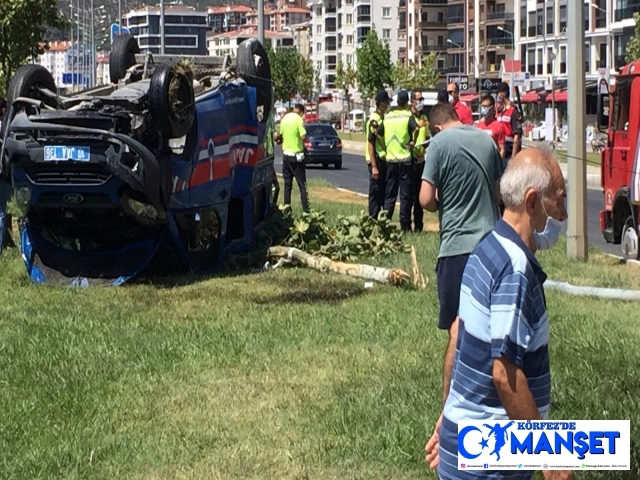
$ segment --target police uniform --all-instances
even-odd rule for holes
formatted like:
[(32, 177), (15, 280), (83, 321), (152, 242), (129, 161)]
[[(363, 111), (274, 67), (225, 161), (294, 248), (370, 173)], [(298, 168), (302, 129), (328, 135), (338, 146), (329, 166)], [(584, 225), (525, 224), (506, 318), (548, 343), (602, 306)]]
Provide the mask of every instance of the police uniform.
[(413, 169), (411, 158), (410, 144), (413, 140), (412, 136), (417, 125), (411, 112), (408, 108), (408, 94), (405, 90), (398, 93), (398, 103), (406, 107), (396, 107), (386, 114), (377, 132), (384, 140), (386, 155), (387, 170), (384, 207), (388, 218), (392, 218), (398, 194), (400, 194), (400, 224), (403, 231), (411, 230), (411, 211), (414, 203), (412, 187)]
[[(417, 117), (414, 113), (413, 119), (419, 128), (417, 136), (415, 140), (415, 145), (412, 151), (413, 183), (413, 196), (414, 200), (413, 207), (414, 231), (423, 231), (423, 223), (424, 211), (419, 202), (419, 195), (421, 186), (424, 167), (426, 148), (419, 145), (426, 141), (430, 136), (428, 132), (428, 119), (426, 115), (420, 113)], [(427, 123), (424, 127), (420, 127), (419, 124), (423, 120)]]
[(369, 172), (369, 213), (371, 217), (377, 218), (380, 211), (384, 208), (385, 190), (387, 170), (386, 165), (386, 153), (384, 144), (382, 139), (377, 135), (377, 131), (383, 120), (383, 116), (376, 110), (367, 121), (366, 131), (368, 132), (368, 143), (374, 145), (375, 162), (379, 173), (378, 178), (374, 179), (372, 173), (372, 166), (369, 149), (369, 145), (366, 146), (365, 157)]

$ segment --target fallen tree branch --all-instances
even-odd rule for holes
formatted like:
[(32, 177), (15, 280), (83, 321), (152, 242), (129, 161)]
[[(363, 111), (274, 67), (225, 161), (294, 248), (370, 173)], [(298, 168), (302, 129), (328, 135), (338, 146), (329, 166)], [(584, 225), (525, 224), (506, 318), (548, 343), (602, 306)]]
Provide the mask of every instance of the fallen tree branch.
[(269, 257), (281, 258), (285, 257), (298, 263), (323, 272), (329, 271), (353, 277), (374, 281), (379, 283), (395, 285), (401, 285), (412, 278), (409, 274), (397, 268), (390, 269), (361, 264), (353, 264), (334, 261), (329, 258), (321, 256), (314, 256), (296, 248), (290, 247), (275, 246), (269, 248), (268, 253)]

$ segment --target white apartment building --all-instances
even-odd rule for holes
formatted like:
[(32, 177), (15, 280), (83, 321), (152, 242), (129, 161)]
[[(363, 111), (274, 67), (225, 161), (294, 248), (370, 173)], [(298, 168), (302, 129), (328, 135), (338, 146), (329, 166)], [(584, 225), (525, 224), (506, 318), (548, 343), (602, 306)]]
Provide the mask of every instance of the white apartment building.
[(398, 30), (398, 12), (399, 0), (383, 0), (382, 4), (375, 4), (370, 0), (311, 0), (306, 4), (311, 10), (311, 20), (309, 30), (309, 38), (312, 60), (316, 71), (320, 74), (323, 91), (340, 93), (335, 88), (335, 78), (337, 65), (339, 61), (356, 69), (356, 51), (374, 24), (379, 37), (389, 43), (392, 63), (397, 61), (400, 48), (405, 46), (405, 40), (399, 38)]
[[(235, 59), (238, 46), (244, 41), (250, 38), (258, 38), (258, 32), (257, 27), (250, 25), (243, 28), (233, 31), (222, 33), (217, 33), (210, 32), (207, 37), (208, 45), (208, 54), (211, 56), (222, 56), (229, 55)], [(264, 30), (265, 41), (270, 41), (273, 48), (288, 47), (295, 47), (293, 34), (289, 32), (278, 32), (270, 30)]]
[(70, 41), (56, 41), (48, 43), (48, 49), (42, 54), (38, 56), (35, 63), (40, 64), (51, 73), (58, 88), (72, 87), (71, 78), (67, 75), (69, 82), (65, 83), (64, 74), (68, 74), (74, 73), (77, 80), (83, 83), (88, 87), (90, 83), (92, 66), (91, 57), (91, 53), (87, 47), (86, 54), (83, 59), (83, 44), (80, 44), (79, 49), (77, 42), (73, 42), (73, 49)]

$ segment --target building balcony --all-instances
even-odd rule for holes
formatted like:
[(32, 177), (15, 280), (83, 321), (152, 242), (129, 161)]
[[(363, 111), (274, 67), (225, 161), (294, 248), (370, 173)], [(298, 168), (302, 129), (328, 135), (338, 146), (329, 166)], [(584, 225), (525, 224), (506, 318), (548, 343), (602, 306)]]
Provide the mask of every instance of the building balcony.
[(439, 52), (446, 52), (447, 50), (447, 46), (443, 45), (422, 45), (420, 50), (424, 53)]
[(371, 15), (358, 15), (356, 18), (356, 23), (359, 24), (367, 24), (367, 25), (371, 23)]
[(502, 12), (492, 12), (485, 14), (484, 22), (490, 22), (500, 23), (507, 22), (514, 22), (514, 13), (512, 12), (500, 11)]
[(513, 44), (514, 40), (513, 37), (507, 36), (502, 37), (496, 37), (488, 38), (485, 45), (489, 48), (494, 47), (498, 47), (513, 48)]
[(449, 17), (448, 20), (448, 24), (449, 26), (463, 24), (465, 23), (465, 16), (463, 15), (461, 16), (457, 16)]
[(446, 6), (448, 2), (446, 1), (448, 0), (420, 0), (420, 5), (424, 7), (425, 6), (429, 7), (430, 6), (438, 6), (436, 7)]
[(615, 9), (614, 17), (616, 22), (618, 22), (627, 19), (632, 19), (635, 12), (640, 12), (640, 3), (632, 5), (622, 8)]
[(446, 30), (447, 28), (447, 23), (445, 22), (436, 22), (431, 21), (427, 22), (420, 22), (419, 27), (420, 29), (425, 30)]
[(438, 69), (441, 72), (445, 74), (452, 73), (456, 73), (461, 72), (459, 73), (464, 74), (464, 69), (462, 66), (448, 65), (442, 68)]

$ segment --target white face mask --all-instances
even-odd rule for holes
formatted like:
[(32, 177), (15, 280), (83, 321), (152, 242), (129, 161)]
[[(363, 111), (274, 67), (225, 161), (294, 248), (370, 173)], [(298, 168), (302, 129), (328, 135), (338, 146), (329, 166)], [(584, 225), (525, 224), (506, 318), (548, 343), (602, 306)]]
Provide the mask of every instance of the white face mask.
[(454, 98), (453, 95), (449, 95), (448, 98), (449, 103), (453, 104), (452, 103), (454, 102)]
[(418, 102), (417, 104), (416, 102), (415, 109), (418, 111), (422, 111), (422, 110), (424, 106), (423, 102)]
[(564, 225), (564, 223), (549, 216), (546, 211), (543, 204), (542, 205), (543, 209), (547, 217), (544, 230), (541, 232), (537, 232), (534, 227), (533, 233), (537, 249), (541, 250), (550, 249), (558, 242), (560, 234)]

